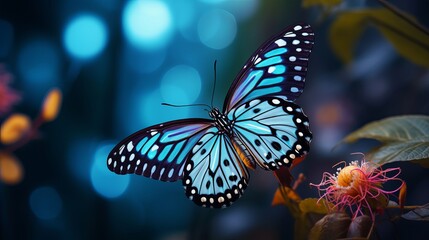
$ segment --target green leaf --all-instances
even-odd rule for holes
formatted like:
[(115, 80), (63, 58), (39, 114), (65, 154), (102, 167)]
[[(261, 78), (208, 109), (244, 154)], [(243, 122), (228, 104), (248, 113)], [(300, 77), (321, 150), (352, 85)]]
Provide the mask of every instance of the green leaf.
[[(343, 61), (347, 63), (353, 59), (354, 51), (358, 39), (367, 26), (371, 25), (377, 28), (387, 40), (391, 43), (398, 53), (412, 62), (425, 67), (429, 67), (429, 35), (417, 28), (412, 24), (391, 11), (384, 9), (363, 9), (365, 10), (349, 11), (345, 12), (339, 15), (333, 23), (330, 30), (330, 43), (335, 54)], [(408, 18), (413, 22), (418, 24), (414, 18), (398, 10), (399, 13)]]
[(344, 142), (351, 143), (361, 139), (373, 139), (378, 141), (382, 144), (370, 152), (367, 158), (376, 163), (383, 164), (398, 161), (412, 161), (423, 165), (429, 165), (429, 116), (417, 115), (404, 115), (406, 116), (392, 117), (370, 123), (350, 134), (343, 139)]
[(333, 7), (342, 3), (342, 0), (303, 0), (302, 2), (302, 6), (308, 8), (306, 7), (321, 6), (328, 7)]
[(419, 208), (417, 208), (402, 215), (401, 217), (408, 220), (423, 221), (429, 221), (429, 204), (427, 204)]
[(306, 198), (299, 203), (299, 207), (302, 213), (305, 214), (309, 213), (326, 214), (328, 213), (329, 209), (327, 206), (329, 204), (329, 206), (333, 207), (333, 205), (329, 203), (328, 204), (323, 198), (319, 203), (317, 198)]

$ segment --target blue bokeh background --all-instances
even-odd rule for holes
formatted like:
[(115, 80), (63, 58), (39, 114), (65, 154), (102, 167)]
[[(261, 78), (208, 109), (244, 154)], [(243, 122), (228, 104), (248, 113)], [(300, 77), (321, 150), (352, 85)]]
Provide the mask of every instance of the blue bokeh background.
[[(0, 183), (0, 239), (292, 239), (294, 221), (285, 207), (271, 207), (271, 200), (278, 184), (272, 173), (261, 170), (252, 173), (251, 183), (244, 196), (228, 209), (216, 210), (199, 208), (185, 197), (181, 183), (164, 183), (134, 175), (118, 176), (107, 170), (106, 156), (115, 143), (135, 131), (164, 121), (193, 117), (208, 117), (206, 111), (197, 107), (177, 108), (161, 106), (162, 102), (177, 104), (210, 103), (213, 86), (213, 62), (217, 60), (217, 83), (213, 105), (221, 106), (229, 86), (247, 59), (264, 41), (290, 24), (303, 21), (312, 24), (316, 35), (316, 42), (310, 61), (306, 90), (298, 101), (309, 117), (314, 137), (311, 152), (305, 161), (292, 173), (296, 177), (302, 171), (308, 178), (298, 191), (305, 197), (318, 197), (316, 189), (308, 187), (308, 182), (319, 182), (323, 171), (332, 171), (331, 166), (341, 160), (357, 159), (348, 153), (367, 151), (373, 142), (364, 142), (332, 149), (346, 134), (369, 122), (393, 115), (429, 113), (429, 71), (411, 63), (397, 54), (391, 45), (374, 30), (370, 30), (358, 46), (356, 59), (349, 65), (343, 65), (329, 48), (328, 33), (330, 20), (319, 22), (317, 9), (303, 9), (299, 0), (194, 0), (129, 0), (69, 0), (57, 1), (43, 0), (33, 1), (0, 1), (0, 61), (15, 75), (14, 86), (24, 97), (16, 110), (36, 116), (47, 90), (58, 86), (64, 94), (64, 102), (58, 119), (42, 127), (43, 137), (16, 151), (25, 171), (22, 183), (11, 186)], [(403, 164), (403, 177), (409, 185), (409, 205), (428, 203), (429, 171), (411, 164)], [(395, 0), (395, 4), (414, 15), (425, 25), (429, 26), (428, 1)], [(421, 225), (402, 221), (404, 228), (399, 236), (407, 236), (405, 229), (412, 229), (414, 235), (429, 234)], [(377, 6), (373, 1), (356, 0), (343, 4), (342, 8)], [(391, 239), (396, 233), (393, 225), (384, 223), (380, 235)], [(336, 115), (327, 118), (327, 113)]]

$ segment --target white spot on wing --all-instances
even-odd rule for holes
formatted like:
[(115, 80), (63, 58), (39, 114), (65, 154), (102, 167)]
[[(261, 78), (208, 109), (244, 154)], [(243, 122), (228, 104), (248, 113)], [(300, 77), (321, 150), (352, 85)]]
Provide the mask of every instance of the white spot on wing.
[(282, 39), (279, 39), (274, 42), (280, 47), (282, 47), (286, 45), (286, 41)]
[(119, 150), (119, 154), (121, 155), (125, 147), (125, 145), (122, 145)]
[(170, 169), (170, 170), (168, 174), (168, 177), (171, 178), (172, 177), (174, 172), (174, 168)]
[(155, 151), (160, 148), (159, 147), (159, 146), (155, 144), (155, 146), (154, 144), (150, 151)]
[(295, 56), (291, 56), (290, 58), (289, 56), (289, 61), (293, 62), (296, 61), (296, 57)]
[(280, 103), (279, 99), (274, 99), (273, 98), (272, 103), (276, 105), (280, 104)]
[(298, 40), (293, 40), (292, 44), (295, 45), (297, 45), (301, 42)]
[(270, 66), (268, 69), (268, 73), (271, 73), (275, 71), (276, 67), (274, 66)]
[(127, 150), (130, 152), (132, 150), (134, 146), (133, 147), (133, 143), (131, 140), (127, 145)]
[(298, 25), (293, 28), (295, 29), (293, 30), (298, 31), (302, 29), (302, 26)]

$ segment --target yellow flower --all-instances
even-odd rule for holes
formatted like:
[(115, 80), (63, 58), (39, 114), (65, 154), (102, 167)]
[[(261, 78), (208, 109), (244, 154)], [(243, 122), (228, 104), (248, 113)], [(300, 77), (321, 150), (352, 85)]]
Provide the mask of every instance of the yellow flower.
[(31, 122), (28, 116), (27, 116), (23, 114), (14, 114), (4, 121), (1, 127), (0, 134), (1, 138), (1, 142), (4, 144), (11, 144), (16, 142), (21, 139), (26, 134), (27, 134), (31, 126)]
[(42, 110), (41, 116), (44, 121), (47, 122), (54, 120), (57, 116), (60, 109), (61, 102), (62, 98), (62, 94), (60, 90), (56, 88), (49, 92), (45, 98), (43, 105)]

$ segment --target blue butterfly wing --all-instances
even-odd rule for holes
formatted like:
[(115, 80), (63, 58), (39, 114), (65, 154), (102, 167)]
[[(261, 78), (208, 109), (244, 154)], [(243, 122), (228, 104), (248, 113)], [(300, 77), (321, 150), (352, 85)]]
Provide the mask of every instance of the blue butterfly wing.
[(280, 98), (263, 97), (265, 98), (255, 99), (234, 109), (228, 113), (228, 118), (234, 122), (234, 133), (249, 151), (251, 155), (258, 165), (267, 170), (274, 170), (284, 166), (289, 167), (293, 162), (293, 160), (305, 154), (309, 151), (309, 146), (312, 136), (309, 127), (308, 119), (305, 115), (300, 107), (292, 102), (286, 101)]
[(187, 156), (192, 148), (211, 126), (212, 121), (205, 119), (187, 119), (183, 120), (173, 121), (143, 129), (131, 135), (123, 140), (113, 148), (108, 157), (107, 162), (108, 168), (113, 172), (120, 174), (128, 174), (133, 173), (154, 179), (164, 181), (175, 181), (182, 178), (183, 174), (183, 167), (186, 162)]
[(310, 26), (306, 24), (296, 24), (288, 27), (283, 31), (269, 40), (258, 49), (247, 62), (234, 81), (229, 90), (224, 103), (224, 113), (254, 99), (262, 97), (275, 97), (284, 99), (290, 101), (294, 101), (303, 91), (309, 56), (314, 42), (314, 34)]
[(205, 207), (212, 207), (217, 208), (229, 206), (242, 195), (247, 185), (249, 178), (249, 173), (234, 148), (230, 138), (226, 135), (220, 132), (216, 127), (212, 127), (197, 143), (193, 148), (184, 169), (184, 177), (182, 181), (185, 188), (186, 195), (194, 202), (199, 205)]

